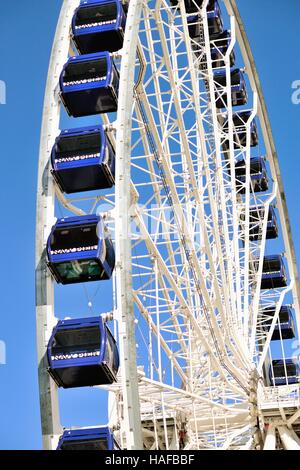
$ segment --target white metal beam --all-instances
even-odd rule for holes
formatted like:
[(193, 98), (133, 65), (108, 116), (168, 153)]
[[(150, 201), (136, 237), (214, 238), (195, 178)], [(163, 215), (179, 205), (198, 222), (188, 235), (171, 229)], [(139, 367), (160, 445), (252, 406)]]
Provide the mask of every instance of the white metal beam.
[(54, 39), (49, 66), (45, 95), (40, 142), (36, 219), (36, 322), (40, 401), (43, 441), (43, 447), (48, 450), (55, 449), (57, 444), (57, 440), (62, 428), (60, 424), (57, 388), (47, 371), (48, 365), (46, 353), (47, 345), (55, 320), (53, 308), (54, 304), (53, 281), (47, 269), (45, 248), (47, 239), (54, 221), (54, 186), (50, 170), (50, 153), (59, 129), (60, 103), (56, 92), (60, 73), (68, 57), (69, 46), (70, 42), (69, 31), (71, 21), (74, 10), (79, 5), (79, 0), (64, 0), (61, 10)]
[(290, 430), (285, 426), (278, 426), (278, 430), (283, 446), (286, 450), (300, 450), (300, 441), (296, 434), (291, 430)]
[(269, 423), (265, 439), (263, 450), (275, 450), (276, 446), (276, 430), (274, 425)]
[(116, 142), (116, 212), (115, 216), (116, 260), (117, 300), (118, 317), (120, 360), (122, 375), (122, 383), (124, 406), (124, 415), (126, 430), (126, 447), (130, 450), (143, 449), (137, 374), (135, 328), (132, 289), (132, 283), (130, 209), (131, 202), (130, 189), (131, 132), (132, 128), (131, 114), (133, 103), (134, 75), (139, 26), (143, 0), (131, 0), (129, 4), (122, 54), (119, 91)]
[(300, 418), (300, 409), (298, 409), (287, 421), (287, 425), (289, 428), (293, 425), (296, 420)]

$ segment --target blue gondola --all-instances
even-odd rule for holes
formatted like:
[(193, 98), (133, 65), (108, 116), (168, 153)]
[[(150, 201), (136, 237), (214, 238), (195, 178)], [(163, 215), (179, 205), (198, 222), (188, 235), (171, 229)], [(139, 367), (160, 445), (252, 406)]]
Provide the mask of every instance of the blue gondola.
[(65, 430), (63, 434), (60, 438), (58, 443), (57, 450), (120, 450), (120, 447), (116, 440), (112, 431), (106, 426), (102, 426), (97, 428), (75, 429)]
[(107, 51), (112, 52), (117, 51), (123, 47), (124, 33), (126, 21), (126, 17), (121, 0), (82, 0), (80, 5), (75, 11), (72, 22), (72, 39), (77, 49), (80, 54), (88, 54)]
[[(249, 232), (249, 236), (251, 240), (257, 240), (261, 239), (262, 221), (263, 223), (264, 213), (265, 209), (264, 206), (257, 206), (255, 207), (250, 207), (250, 217), (249, 224), (250, 222)], [(278, 225), (275, 211), (274, 206), (270, 206), (269, 209), (267, 224), (266, 239), (274, 239), (278, 237)]]
[[(232, 69), (231, 72), (231, 87), (232, 105), (237, 106), (246, 105), (248, 97), (247, 95), (246, 84), (243, 72), (239, 69)], [(216, 97), (216, 108), (223, 108), (227, 106), (227, 95), (226, 86), (227, 82), (226, 77), (226, 71), (222, 70), (214, 73), (214, 79), (216, 90), (215, 99)]]
[(102, 126), (92, 126), (77, 129), (63, 130), (57, 138), (51, 154), (52, 173), (57, 183), (63, 192), (70, 193), (109, 188), (114, 185), (115, 169), (115, 153), (107, 133)]
[[(231, 36), (229, 31), (225, 31), (219, 34), (210, 35), (211, 41), (211, 54), (212, 68), (214, 69), (218, 68), (225, 67), (224, 57), (228, 49), (230, 42), (230, 38)], [(190, 34), (192, 41), (191, 43), (193, 51), (197, 57), (203, 54), (203, 48), (201, 45), (201, 35), (197, 36), (193, 35), (198, 32), (200, 33), (200, 28), (192, 30), (192, 25), (190, 22)], [(233, 67), (236, 59), (234, 50), (231, 50), (229, 59), (230, 67)], [(202, 63), (202, 68), (204, 68), (204, 63)]]
[[(269, 377), (271, 384), (276, 386), (299, 383), (299, 379), (300, 369), (299, 364), (295, 363), (294, 359), (277, 359), (272, 361), (272, 367), (270, 364), (269, 371)], [(271, 372), (273, 367), (273, 373)]]
[(103, 451), (119, 450), (120, 448), (116, 440), (112, 431), (106, 426), (102, 426), (100, 427), (90, 428), (69, 430), (65, 430), (63, 434), (60, 438), (58, 443), (57, 450), (105, 450)]
[(287, 277), (283, 259), (282, 255), (273, 255), (269, 256), (264, 256), (263, 267), (261, 282), (261, 289), (270, 289), (286, 287), (287, 285)]
[[(250, 118), (253, 111), (241, 111), (233, 114), (234, 138), (234, 146), (237, 150), (240, 146), (245, 147), (247, 143), (247, 136), (246, 125)], [(258, 132), (257, 125), (255, 119), (253, 119), (250, 124), (250, 146), (254, 147), (258, 145)], [(224, 131), (228, 132), (228, 122), (226, 118), (223, 125)], [(226, 140), (223, 145), (224, 145), (224, 150), (227, 151), (229, 147), (229, 142)]]
[[(211, 56), (212, 64), (213, 68), (217, 68), (224, 67), (225, 65), (224, 57), (230, 45), (231, 35), (230, 31), (226, 30), (219, 34), (211, 35)], [(230, 54), (230, 66), (232, 67), (235, 63), (235, 53), (233, 49)]]
[(102, 52), (95, 54), (91, 54), (75, 57), (71, 57), (64, 66), (60, 78), (60, 87), (62, 100), (67, 111), (70, 116), (77, 117), (92, 115), (102, 113), (113, 112), (117, 110), (119, 81), (119, 74), (109, 52)]
[[(279, 313), (279, 323), (277, 320), (272, 337), (272, 341), (277, 340), (284, 339), (282, 340), (289, 339), (293, 339), (295, 336), (295, 325), (291, 306), (282, 306)], [(263, 327), (264, 331), (269, 331), (276, 309), (276, 305), (272, 308), (268, 308), (263, 310), (263, 315), (268, 319), (264, 322)]]
[(105, 280), (111, 278), (115, 263), (115, 255), (113, 245), (111, 240), (100, 216), (94, 215), (71, 217), (58, 220), (53, 227), (47, 243), (47, 248), (48, 266), (57, 282), (64, 284), (70, 284), (84, 282)]
[[(209, 33), (210, 35), (219, 34), (223, 32), (223, 24), (220, 7), (219, 6), (218, 1), (212, 1), (208, 4), (207, 11), (207, 16)], [(200, 37), (202, 23), (200, 14), (199, 14), (188, 17), (187, 19), (189, 32), (190, 37), (193, 39)]]
[[(194, 13), (200, 10), (202, 7), (204, 0), (184, 0), (186, 12), (189, 13)], [(207, 11), (211, 11), (215, 8), (215, 4), (219, 2), (216, 0), (209, 0), (207, 7)], [(174, 6), (178, 5), (178, 0), (170, 0), (170, 3)]]
[[(269, 186), (268, 181), (268, 177), (266, 164), (263, 157), (255, 157), (250, 159), (250, 171), (251, 187), (254, 192), (262, 192), (267, 191)], [(245, 185), (246, 177), (246, 166), (244, 160), (238, 160), (235, 167), (236, 178), (236, 182), (237, 190), (241, 193), (245, 193), (246, 189)]]
[(86, 318), (67, 320), (60, 320), (54, 329), (47, 348), (47, 354), (49, 367), (48, 371), (59, 387), (68, 388), (110, 384), (116, 381), (116, 377), (119, 366), (119, 356), (116, 343), (108, 327), (103, 321), (102, 317), (94, 317), (90, 318)]

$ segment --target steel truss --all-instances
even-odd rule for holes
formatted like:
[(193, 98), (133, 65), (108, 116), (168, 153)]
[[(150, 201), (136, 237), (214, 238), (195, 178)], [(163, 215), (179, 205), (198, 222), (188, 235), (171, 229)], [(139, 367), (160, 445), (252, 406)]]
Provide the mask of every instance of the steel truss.
[[(299, 286), (292, 240), (280, 175), (266, 111), (253, 60), (234, 0), (224, 0), (230, 23), (230, 46), (223, 57), (226, 85), (222, 88), (216, 83), (210, 51), (211, 46), (205, 0), (198, 12), (201, 34), (197, 43), (189, 37), (188, 19), (194, 15), (186, 13), (184, 1), (173, 7), (167, 0), (148, 1), (130, 0), (123, 49), (113, 55), (121, 74), (117, 119), (110, 121), (109, 115), (101, 115), (115, 145), (117, 165), (115, 193), (82, 197), (66, 197), (53, 182), (49, 169), (49, 153), (59, 128), (59, 97), (57, 91), (58, 75), (69, 52), (69, 24), (79, 0), (64, 0), (54, 43), (47, 84), (41, 141), (37, 215), (37, 322), (42, 423), (45, 448), (55, 448), (61, 430), (56, 387), (47, 374), (44, 351), (55, 322), (53, 284), (45, 264), (45, 241), (53, 223), (55, 194), (64, 215), (96, 212), (105, 203), (104, 217), (115, 240), (117, 260), (113, 284), (113, 315), (119, 339), (121, 366), (117, 384), (105, 388), (109, 391), (109, 423), (115, 429), (123, 448), (172, 449), (245, 449), (256, 448), (285, 447), (296, 446), (298, 437), (292, 429), (299, 418), (297, 398), (290, 398), (292, 392), (299, 395), (299, 386), (269, 387), (263, 385), (265, 364), (270, 356), (270, 344), (281, 306), (292, 298), (299, 327)], [(282, 250), (286, 253), (289, 271), (288, 286), (284, 289), (261, 290), (261, 285), (269, 209), (276, 201), (282, 230)], [(249, 79), (250, 117), (242, 126), (247, 141), (241, 143), (234, 127), (231, 94), (230, 54), (235, 45), (240, 47)], [(266, 158), (271, 168), (273, 183), (267, 192), (256, 193), (251, 180), (251, 122), (257, 116), (260, 122)], [(269, 332), (263, 328), (266, 308), (277, 305)], [(245, 161), (245, 181), (237, 185), (236, 161)], [(257, 240), (250, 237), (251, 213), (256, 208)], [(216, 107), (216, 96), (225, 101), (222, 111)], [(270, 396), (284, 388), (288, 388), (281, 398)], [(281, 409), (288, 408), (291, 412), (283, 416)]]

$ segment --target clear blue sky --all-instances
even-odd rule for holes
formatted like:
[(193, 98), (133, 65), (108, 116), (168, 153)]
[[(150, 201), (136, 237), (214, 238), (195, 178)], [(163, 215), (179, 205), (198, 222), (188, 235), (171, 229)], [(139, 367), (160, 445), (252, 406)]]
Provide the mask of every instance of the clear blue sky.
[[(7, 365), (0, 365), (0, 449), (41, 449), (35, 338), (34, 267), (35, 203), (39, 138), (44, 89), (51, 45), (62, 0), (17, 0), (10, 2), (0, 1), (1, 12), (0, 25), (0, 80), (5, 80), (7, 87), (7, 105), (0, 105), (0, 147), (2, 178), (0, 189), (1, 213), (1, 257), (0, 340), (5, 341), (7, 348)], [(291, 85), (294, 80), (300, 80), (300, 73), (298, 57), (300, 46), (298, 22), (300, 15), (300, 5), (298, 0), (251, 0), (237, 0), (239, 5), (252, 46), (268, 107), (280, 161), (298, 259), (300, 260), (299, 189), (300, 161), (300, 107), (291, 103)], [(72, 414), (73, 402), (69, 401), (66, 416), (68, 422)], [(88, 414), (92, 415), (94, 409), (89, 405)]]

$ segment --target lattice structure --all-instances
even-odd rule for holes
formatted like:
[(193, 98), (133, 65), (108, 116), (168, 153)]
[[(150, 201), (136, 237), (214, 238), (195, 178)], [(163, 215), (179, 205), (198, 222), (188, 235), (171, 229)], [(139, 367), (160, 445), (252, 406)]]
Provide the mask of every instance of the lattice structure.
[[(37, 319), (42, 419), (45, 448), (56, 448), (61, 431), (56, 387), (47, 372), (46, 346), (56, 323), (53, 281), (46, 266), (45, 244), (56, 216), (63, 217), (62, 225), (70, 214), (77, 217), (74, 223), (81, 227), (81, 235), (67, 234), (73, 245), (63, 245), (72, 269), (66, 274), (83, 282), (73, 294), (87, 297), (87, 316), (103, 314), (104, 322), (110, 321), (119, 346), (120, 366), (117, 378), (100, 384), (100, 389), (109, 391), (108, 410), (107, 448), (113, 448), (112, 431), (122, 449), (245, 449), (299, 446), (297, 434), (292, 429), (298, 418), (298, 362), (294, 356), (289, 366), (290, 344), (287, 339), (296, 339), (299, 322), (299, 285), (292, 241), (278, 165), (268, 119), (254, 63), (235, 2), (227, 0), (220, 7), (217, 1), (130, 0), (129, 5), (112, 0), (83, 2), (64, 0), (50, 64), (41, 141), (37, 221)], [(70, 115), (100, 114), (95, 120), (95, 127), (59, 133), (61, 97)], [(97, 243), (84, 246), (84, 214), (97, 214), (103, 223)], [(53, 180), (49, 167), (51, 148), (59, 134), (73, 137), (73, 143), (52, 151)], [(92, 278), (97, 263), (110, 281), (99, 283), (93, 290), (85, 286)], [(73, 192), (86, 191), (72, 196), (72, 179), (68, 180), (68, 196), (64, 191), (62, 172), (67, 170), (78, 179)], [(111, 35), (109, 54), (99, 48), (101, 34)], [(111, 311), (104, 313), (101, 307), (103, 296), (111, 297)], [(115, 246), (116, 264), (108, 244), (100, 241), (111, 237)], [(92, 173), (82, 173), (90, 158), (94, 160)], [(105, 358), (99, 365), (109, 378), (115, 375), (107, 371)], [(273, 359), (282, 359), (281, 376), (275, 367)], [(82, 255), (92, 248), (89, 260), (82, 262)], [(100, 159), (101, 174), (96, 172), (95, 158)], [(76, 55), (76, 51), (93, 52), (93, 56)], [(59, 95), (57, 84), (62, 69), (61, 90)], [(64, 296), (64, 289), (55, 289), (56, 296)], [(69, 28), (72, 22), (73, 39), (70, 45)], [(46, 252), (55, 244), (52, 238), (46, 248)], [(56, 102), (50, 106), (50, 97), (54, 93)], [(105, 69), (103, 81), (96, 78)], [(71, 57), (65, 66), (69, 50)], [(281, 412), (287, 406), (289, 414)]]

